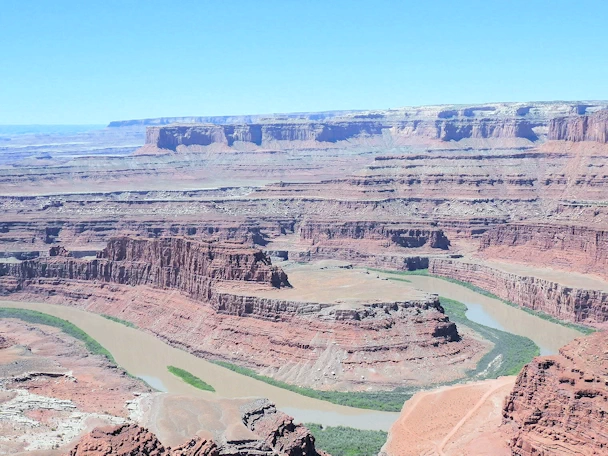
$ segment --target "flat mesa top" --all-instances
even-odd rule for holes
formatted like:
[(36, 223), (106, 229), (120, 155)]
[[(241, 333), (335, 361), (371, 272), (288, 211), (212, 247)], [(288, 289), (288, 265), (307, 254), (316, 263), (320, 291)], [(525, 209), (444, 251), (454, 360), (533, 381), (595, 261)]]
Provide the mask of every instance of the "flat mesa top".
[(301, 264), (289, 262), (277, 262), (276, 265), (280, 266), (288, 275), (289, 281), (294, 288), (271, 289), (267, 288), (241, 290), (232, 288), (227, 284), (218, 284), (218, 291), (227, 292), (240, 295), (246, 295), (300, 302), (306, 302), (338, 305), (346, 307), (368, 303), (381, 302), (396, 302), (414, 300), (424, 300), (428, 298), (428, 294), (416, 289), (408, 282), (383, 279), (378, 273), (361, 269), (354, 269), (348, 263), (333, 261), (321, 261), (308, 264)]

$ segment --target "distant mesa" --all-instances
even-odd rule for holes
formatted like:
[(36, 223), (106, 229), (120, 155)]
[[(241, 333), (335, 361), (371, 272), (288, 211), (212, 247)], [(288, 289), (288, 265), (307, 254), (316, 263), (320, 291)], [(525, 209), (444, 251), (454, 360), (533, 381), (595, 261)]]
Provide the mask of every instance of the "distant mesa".
[(135, 153), (141, 155), (163, 154), (179, 152), (194, 153), (207, 151), (252, 150), (287, 150), (359, 147), (380, 148), (426, 144), (430, 146), (450, 142), (468, 141), (470, 147), (524, 147), (550, 140), (585, 141), (606, 142), (607, 133), (608, 102), (596, 102), (514, 103), (500, 103), (466, 106), (431, 106), (375, 111), (334, 111), (318, 113), (300, 113), (275, 115), (165, 118), (112, 122), (110, 126), (140, 125), (147, 127), (146, 144)]

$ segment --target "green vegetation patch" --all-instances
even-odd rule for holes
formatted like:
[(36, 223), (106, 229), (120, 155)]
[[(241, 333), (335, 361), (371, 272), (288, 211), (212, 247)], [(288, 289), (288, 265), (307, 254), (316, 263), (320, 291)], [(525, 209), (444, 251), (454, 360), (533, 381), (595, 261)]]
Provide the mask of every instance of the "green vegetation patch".
[(396, 275), (402, 275), (406, 276), (409, 275), (424, 276), (428, 276), (437, 277), (431, 275), (428, 270), (428, 268), (424, 269), (411, 270), (397, 271), (380, 269), (370, 268), (366, 268), (370, 271), (387, 274)]
[(460, 302), (440, 296), (441, 304), (451, 321), (457, 324), (471, 328), (485, 339), (494, 343), (493, 349), (484, 355), (478, 363), (476, 368), (467, 372), (467, 376), (482, 379), (495, 378), (508, 375), (517, 375), (525, 364), (529, 363), (535, 356), (539, 356), (540, 352), (539, 348), (531, 339), (489, 327), (469, 320), (466, 316), (467, 306)]
[(136, 328), (136, 325), (128, 321), (109, 315), (105, 314), (101, 314), (101, 316), (107, 319), (121, 324), (131, 328)]
[(108, 351), (95, 340), (82, 330), (73, 324), (67, 321), (51, 315), (36, 311), (24, 309), (3, 308), (3, 306), (0, 310), (0, 318), (12, 318), (19, 319), (26, 322), (34, 324), (42, 324), (58, 328), (65, 333), (83, 342), (88, 351), (93, 354), (105, 356), (112, 364), (117, 364), (109, 351)]
[(306, 423), (305, 425), (311, 432), (315, 438), (315, 448), (329, 452), (333, 456), (376, 456), (387, 439), (387, 432), (381, 431), (363, 430), (347, 427), (340, 426), (336, 427), (326, 427), (313, 423)]
[(251, 369), (243, 367), (231, 363), (215, 360), (214, 363), (228, 369), (274, 386), (288, 390), (304, 396), (327, 401), (336, 404), (359, 408), (386, 411), (400, 411), (405, 401), (412, 397), (415, 391), (414, 389), (399, 388), (392, 391), (356, 392), (323, 391), (289, 384), (257, 373)]
[(210, 385), (205, 382), (198, 377), (197, 377), (185, 370), (178, 368), (174, 366), (167, 366), (168, 371), (174, 375), (182, 379), (186, 383), (198, 389), (208, 391), (215, 392), (215, 389)]

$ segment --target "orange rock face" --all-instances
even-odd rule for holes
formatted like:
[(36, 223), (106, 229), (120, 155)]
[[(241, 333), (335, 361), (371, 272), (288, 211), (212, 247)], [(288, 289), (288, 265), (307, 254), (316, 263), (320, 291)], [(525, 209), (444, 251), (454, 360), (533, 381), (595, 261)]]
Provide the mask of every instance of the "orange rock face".
[(214, 280), (238, 280), (264, 283), (275, 287), (288, 286), (287, 277), (279, 268), (272, 267), (270, 261), (262, 252), (249, 249), (237, 244), (223, 244), (199, 242), (179, 237), (155, 239), (156, 240), (125, 238), (111, 239), (106, 248), (98, 254), (98, 260), (78, 259), (55, 255), (25, 261), (21, 263), (4, 263), (0, 265), (0, 276), (11, 276), (21, 280), (35, 277), (80, 280), (95, 280), (130, 285), (146, 285), (169, 289), (178, 289), (195, 298), (208, 298), (210, 282)]
[(74, 448), (70, 451), (68, 456), (133, 456), (137, 455), (146, 456), (219, 456), (220, 452), (214, 442), (200, 438), (195, 438), (173, 449), (164, 446), (153, 433), (135, 424), (123, 424), (125, 425), (103, 427), (95, 429), (81, 438)]
[(514, 388), (505, 403), (503, 413), (503, 423), (512, 430), (511, 450), (514, 456), (544, 456), (562, 454), (593, 455), (608, 455), (608, 333), (600, 332), (587, 337), (578, 339), (560, 350), (559, 355), (536, 358), (522, 370), (518, 377)]

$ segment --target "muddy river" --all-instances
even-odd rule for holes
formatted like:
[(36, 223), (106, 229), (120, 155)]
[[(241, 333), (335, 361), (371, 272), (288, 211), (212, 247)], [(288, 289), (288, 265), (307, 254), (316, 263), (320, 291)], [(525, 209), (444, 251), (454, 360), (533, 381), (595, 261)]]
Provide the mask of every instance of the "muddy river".
[[(186, 384), (167, 371), (167, 366), (172, 365), (183, 368), (204, 380), (216, 389), (217, 395), (230, 398), (239, 397), (267, 397), (281, 409), (301, 422), (314, 422), (329, 426), (340, 425), (364, 429), (388, 430), (397, 417), (397, 413), (369, 411), (342, 406), (302, 396), (239, 374), (206, 361), (184, 351), (172, 347), (152, 335), (79, 309), (43, 303), (28, 303), (8, 301), (0, 301), (0, 306), (33, 309), (68, 320), (82, 329), (112, 353), (117, 363), (133, 375), (141, 378), (160, 391), (206, 397), (213, 397), (214, 393), (201, 391)], [(576, 331), (544, 320), (458, 285), (435, 278), (420, 276), (407, 276), (411, 283), (406, 284), (425, 291), (436, 293), (465, 303), (469, 308), (467, 315), (470, 319), (486, 325), (531, 338), (539, 345), (543, 354), (555, 353), (559, 348), (581, 334)], [(387, 282), (378, 279), (379, 291)]]
[(410, 284), (419, 289), (462, 302), (468, 307), (467, 318), (481, 324), (515, 334), (527, 337), (534, 341), (539, 347), (542, 355), (548, 355), (557, 353), (560, 347), (564, 346), (575, 338), (582, 336), (580, 332), (570, 328), (550, 322), (519, 309), (505, 304), (499, 300), (488, 297), (457, 284), (433, 277), (419, 276), (406, 276)]
[(371, 411), (342, 406), (300, 395), (239, 374), (204, 360), (184, 351), (172, 347), (152, 335), (107, 319), (98, 315), (74, 308), (44, 303), (31, 303), (8, 301), (0, 301), (0, 307), (12, 307), (36, 310), (67, 320), (76, 325), (96, 340), (113, 355), (117, 363), (133, 375), (141, 378), (159, 390), (179, 394), (194, 395), (202, 397), (213, 397), (214, 393), (202, 391), (190, 386), (167, 371), (167, 366), (172, 365), (182, 368), (197, 376), (214, 387), (217, 395), (228, 398), (241, 397), (267, 397), (282, 410), (294, 417), (298, 422), (314, 422), (329, 426), (339, 425), (365, 429), (388, 430), (397, 417), (398, 413)]

